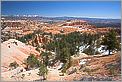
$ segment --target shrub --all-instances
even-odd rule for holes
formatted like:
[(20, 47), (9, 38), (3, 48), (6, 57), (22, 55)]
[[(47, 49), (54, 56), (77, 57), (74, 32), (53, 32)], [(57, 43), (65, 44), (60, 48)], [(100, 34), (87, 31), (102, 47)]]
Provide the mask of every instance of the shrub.
[(88, 74), (89, 75), (90, 75), (92, 71), (91, 70), (91, 69), (85, 67), (83, 71), (83, 72), (87, 72)]
[(47, 76), (48, 71), (47, 67), (45, 65), (41, 64), (39, 70), (38, 74), (39, 76), (43, 76), (44, 81), (46, 78), (46, 74)]
[(89, 47), (82, 52), (89, 55), (94, 55), (95, 49), (94, 49), (90, 47)]
[(25, 73), (24, 75), (23, 73), (21, 78), (23, 79), (25, 77)]
[(14, 68), (15, 69), (19, 66), (15, 60), (14, 62), (10, 63), (9, 67)]
[(108, 70), (110, 75), (114, 76), (117, 75), (117, 69), (116, 71), (117, 66), (113, 64), (108, 64), (107, 67)]
[(36, 49), (39, 53), (40, 51), (40, 47), (38, 46), (37, 45)]
[(28, 58), (24, 61), (26, 62), (24, 62), (27, 67), (27, 69), (37, 67), (41, 66), (40, 65), (40, 61), (36, 58), (34, 54), (30, 54), (30, 56), (28, 56)]

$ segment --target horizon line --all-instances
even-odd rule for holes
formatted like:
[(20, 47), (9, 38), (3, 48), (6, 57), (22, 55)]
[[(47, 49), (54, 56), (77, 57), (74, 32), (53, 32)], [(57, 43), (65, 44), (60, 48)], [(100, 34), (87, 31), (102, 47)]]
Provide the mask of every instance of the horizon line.
[(119, 18), (106, 17), (95, 17), (83, 16), (63, 16), (65, 15), (59, 16), (44, 16), (36, 14), (19, 14), (7, 15), (3, 14), (5, 15), (0, 14), (2, 15), (0, 16), (26, 16), (24, 17), (29, 16), (33, 16), (37, 17), (35, 16), (46, 17), (70, 17), (83, 18), (93, 18), (106, 19), (121, 19), (121, 17)]

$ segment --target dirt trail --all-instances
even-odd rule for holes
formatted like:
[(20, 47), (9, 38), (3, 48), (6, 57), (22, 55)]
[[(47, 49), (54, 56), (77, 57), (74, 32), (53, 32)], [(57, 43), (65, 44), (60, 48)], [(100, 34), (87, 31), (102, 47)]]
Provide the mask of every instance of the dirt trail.
[(50, 71), (48, 72), (47, 79), (49, 81), (63, 81), (63, 76), (59, 76), (60, 70), (56, 69), (51, 69), (49, 68)]

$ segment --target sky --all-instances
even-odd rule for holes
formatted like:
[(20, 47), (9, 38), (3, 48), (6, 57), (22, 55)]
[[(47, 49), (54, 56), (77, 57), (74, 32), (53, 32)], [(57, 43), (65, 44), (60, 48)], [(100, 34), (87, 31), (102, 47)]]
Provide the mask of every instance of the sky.
[(1, 11), (2, 15), (38, 15), (42, 16), (57, 17), (61, 16), (76, 17), (83, 17), (100, 18), (113, 18), (118, 19), (116, 18), (121, 18), (121, 2), (119, 1), (78, 1), (80, 2), (76, 1), (61, 1), (63, 2), (59, 1), (55, 2), (57, 1), (2, 1), (1, 6)]

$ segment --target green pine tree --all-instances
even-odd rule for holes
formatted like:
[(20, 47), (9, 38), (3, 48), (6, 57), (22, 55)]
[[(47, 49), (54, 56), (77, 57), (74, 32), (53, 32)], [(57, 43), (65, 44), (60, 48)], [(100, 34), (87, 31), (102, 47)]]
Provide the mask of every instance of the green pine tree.
[(117, 35), (117, 34), (113, 29), (111, 30), (110, 31), (110, 32), (106, 34), (104, 38), (103, 39), (102, 43), (100, 44), (107, 46), (107, 49), (105, 50), (109, 50), (109, 54), (108, 52), (109, 56), (110, 54), (113, 50), (119, 49), (119, 43), (116, 37)]

